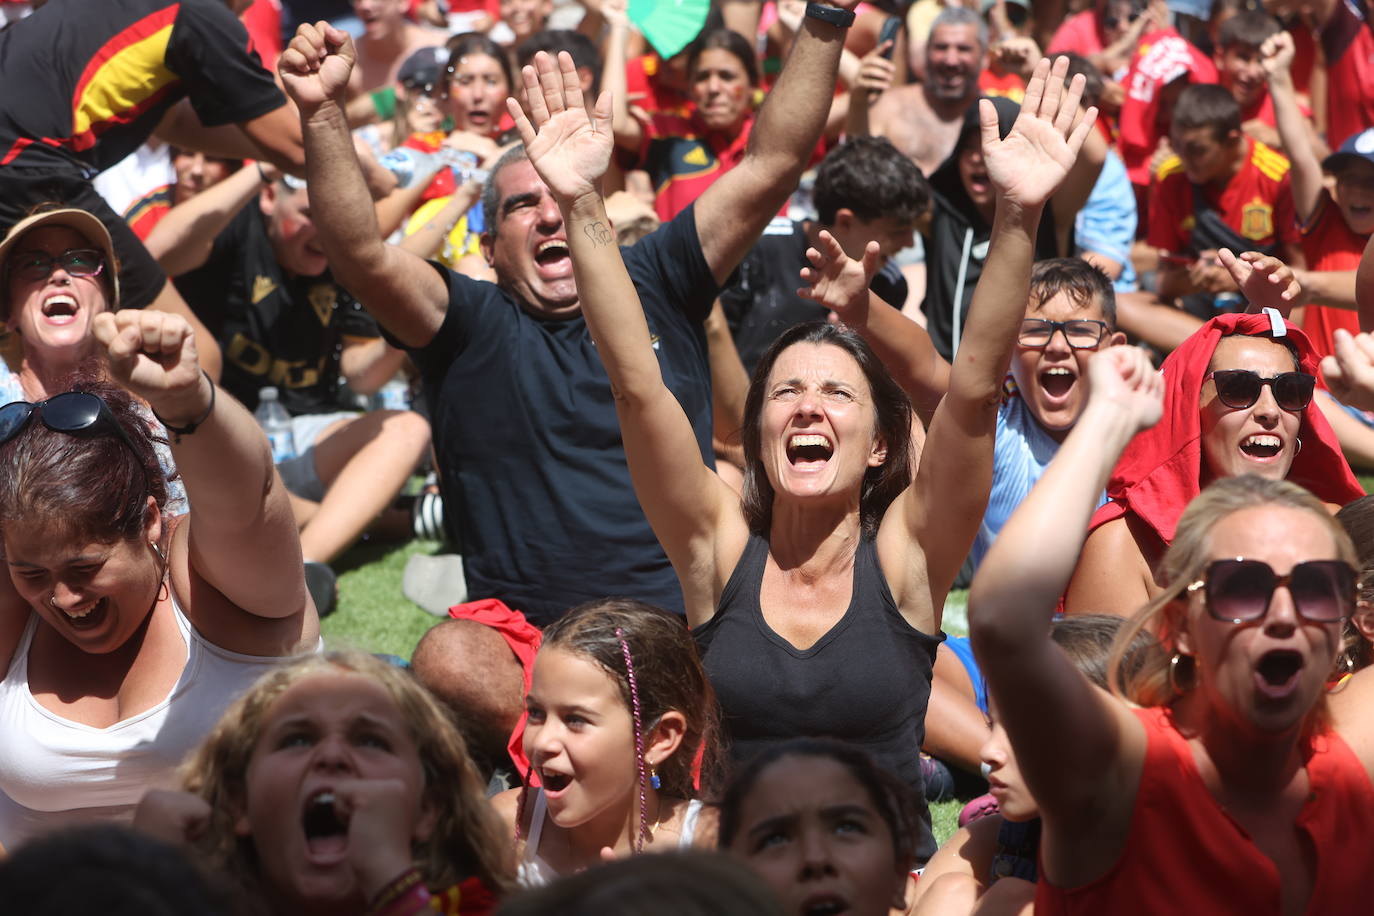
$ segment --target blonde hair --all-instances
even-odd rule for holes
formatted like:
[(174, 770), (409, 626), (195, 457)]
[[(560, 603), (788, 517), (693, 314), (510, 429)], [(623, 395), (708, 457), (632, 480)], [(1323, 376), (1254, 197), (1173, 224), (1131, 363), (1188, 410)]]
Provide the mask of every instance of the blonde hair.
[(234, 823), (246, 806), (246, 782), (248, 766), (270, 708), (292, 685), (317, 674), (346, 672), (363, 676), (381, 685), (399, 707), (401, 718), (417, 748), (425, 779), (423, 799), (438, 814), (430, 839), (412, 850), (417, 865), (430, 889), (444, 889), (470, 876), (478, 877), (498, 895), (510, 887), (513, 870), (504, 830), (486, 798), (483, 785), (462, 736), (436, 700), (406, 671), (362, 652), (330, 652), (289, 661), (261, 677), (227, 709), (207, 738), (179, 769), (184, 789), (208, 801), (212, 814), (200, 846), (215, 866), (224, 869), (243, 886), (256, 891), (259, 886), (257, 862), (251, 839), (235, 836)]
[[(1215, 481), (1203, 490), (1188, 506), (1180, 518), (1175, 537), (1162, 560), (1162, 571), (1167, 584), (1163, 592), (1138, 611), (1117, 634), (1108, 665), (1108, 684), (1115, 695), (1144, 707), (1169, 706), (1178, 697), (1170, 676), (1176, 638), (1183, 622), (1185, 593), (1189, 585), (1201, 578), (1211, 559), (1211, 532), (1220, 521), (1239, 511), (1267, 506), (1278, 506), (1309, 512), (1327, 528), (1335, 545), (1338, 558), (1356, 566), (1356, 552), (1343, 527), (1314, 495), (1294, 483), (1249, 474)], [(1163, 652), (1147, 660), (1131, 676), (1122, 672), (1122, 662), (1137, 634), (1146, 630), (1157, 633)], [(1324, 700), (1314, 712), (1319, 723), (1324, 717)]]

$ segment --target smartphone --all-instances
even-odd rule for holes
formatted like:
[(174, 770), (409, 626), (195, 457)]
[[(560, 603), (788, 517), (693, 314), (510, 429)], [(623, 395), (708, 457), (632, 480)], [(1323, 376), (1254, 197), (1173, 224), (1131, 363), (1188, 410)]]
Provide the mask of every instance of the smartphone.
[(892, 60), (897, 35), (902, 26), (902, 18), (898, 16), (890, 16), (882, 25), (877, 41), (877, 46), (882, 46), (884, 42), (892, 41), (893, 45), (881, 55), (888, 60)]

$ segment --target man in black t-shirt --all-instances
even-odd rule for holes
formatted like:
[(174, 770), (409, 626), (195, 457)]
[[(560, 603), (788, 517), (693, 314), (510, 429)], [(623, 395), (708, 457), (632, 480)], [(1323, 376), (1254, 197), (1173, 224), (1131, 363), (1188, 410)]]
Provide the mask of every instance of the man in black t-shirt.
[(903, 310), (908, 294), (907, 282), (891, 257), (912, 244), (919, 225), (928, 214), (931, 199), (929, 186), (917, 167), (885, 138), (854, 137), (828, 153), (818, 168), (813, 193), (818, 218), (812, 222), (775, 218), (741, 263), (731, 282), (720, 294), (722, 308), (744, 368), (751, 374), (759, 358), (777, 336), (798, 323), (826, 319), (828, 310), (798, 295), (800, 269), (809, 266), (805, 251), (816, 246), (822, 229), (834, 236), (849, 257), (859, 260), (870, 240), (880, 243), (883, 264), (869, 285), (872, 291), (894, 308)]
[[(391, 337), (411, 352), (425, 379), (449, 518), (456, 519), (471, 598), (499, 598), (542, 623), (580, 602), (610, 595), (629, 595), (682, 612), (681, 588), (636, 499), (625, 461), (611, 388), (583, 321), (560, 209), (520, 149), (507, 154), (492, 168), (483, 203), (488, 226), (482, 245), (498, 283), (475, 282), (382, 243), (350, 143), (341, 102), (355, 52), (344, 34), (303, 25), (278, 63), (286, 89), (299, 106), (310, 152), (307, 163), (313, 211), (335, 276), (361, 299)], [(822, 4), (812, 4), (779, 79), (759, 113), (747, 155), (740, 165), (722, 176), (687, 210), (624, 254), (643, 303), (666, 382), (693, 423), (704, 460), (710, 461), (710, 385), (702, 323), (719, 288), (794, 188), (827, 115), (845, 29), (834, 22), (853, 16)]]
[[(236, 15), (251, 5), (243, 0), (72, 0), (45, 4), (28, 17), (0, 31), (0, 235), (38, 204), (56, 202), (90, 211), (107, 225), (120, 263), (121, 308), (153, 307), (182, 314), (203, 330), (139, 239), (93, 188), (90, 180), (138, 148), (154, 132), (182, 148), (241, 158), (267, 159), (283, 169), (298, 171), (304, 162), (298, 121), (259, 58)], [(202, 362), (217, 373), (220, 359), (212, 341), (202, 343)]]
[(214, 241), (203, 264), (174, 280), (220, 345), (224, 358), (222, 386), (254, 410), (261, 387), (277, 387), (281, 404), (291, 413), (295, 456), (277, 465), (293, 498), (305, 559), (327, 563), (348, 546), (389, 506), (429, 446), (428, 423), (414, 411), (382, 410), (361, 414), (339, 410), (340, 378), (358, 393), (372, 394), (400, 370), (405, 355), (380, 338), (374, 321), (348, 292), (334, 282), (318, 243), (304, 184), (290, 178), (274, 182), (240, 211)]

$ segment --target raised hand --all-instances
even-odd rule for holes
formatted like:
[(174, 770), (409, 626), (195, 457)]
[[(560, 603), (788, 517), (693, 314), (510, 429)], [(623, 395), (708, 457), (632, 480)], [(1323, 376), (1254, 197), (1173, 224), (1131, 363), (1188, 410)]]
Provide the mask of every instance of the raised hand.
[(190, 846), (201, 837), (208, 826), (212, 815), (211, 806), (202, 797), (188, 792), (153, 788), (147, 791), (137, 806), (132, 825), (134, 829), (174, 846)]
[(1320, 368), (1322, 375), (1333, 396), (1342, 403), (1364, 410), (1374, 410), (1374, 338), (1367, 332), (1352, 336), (1345, 329), (1336, 329), (1333, 334), (1334, 354), (1323, 358)]
[(413, 843), (427, 839), (432, 827), (432, 819), (426, 811), (417, 811), (408, 799), (410, 793), (402, 779), (351, 779), (338, 782), (332, 786), (337, 814), (348, 826), (348, 856), (361, 888), (369, 900), (391, 881), (411, 867)]
[(996, 111), (991, 100), (979, 100), (979, 112), (985, 168), (1001, 200), (1025, 208), (1041, 207), (1065, 180), (1096, 118), (1097, 108), (1090, 108), (1080, 118), (1079, 105), (1085, 82), (1082, 75), (1075, 76), (1067, 92), (1063, 86), (1069, 63), (1067, 58), (1059, 57), (1052, 66), (1047, 59), (1037, 63), (1027, 87), (1020, 113), (1007, 137), (1000, 140)]
[(876, 47), (861, 59), (860, 70), (853, 87), (853, 91), (868, 91), (873, 98), (890, 88), (896, 73), (896, 65), (885, 55), (890, 53), (894, 43), (891, 38)]
[(93, 326), (94, 336), (103, 349), (113, 378), (120, 384), (149, 402), (158, 414), (173, 420), (199, 416), (209, 395), (202, 387), (202, 375), (192, 330), (182, 316), (151, 309), (129, 309), (112, 313), (106, 312), (96, 316)]
[(1217, 251), (1217, 257), (1249, 304), (1247, 312), (1258, 312), (1264, 308), (1274, 308), (1286, 317), (1299, 302), (1302, 290), (1292, 269), (1278, 258), (1251, 251), (1244, 252), (1238, 257), (1227, 248)]
[(331, 99), (342, 105), (356, 56), (351, 36), (321, 20), (316, 24), (302, 23), (278, 61), (278, 71), (286, 92), (305, 116), (312, 114)]
[(861, 262), (848, 257), (838, 242), (829, 232), (822, 230), (819, 235), (819, 248), (809, 248), (805, 254), (812, 266), (801, 270), (801, 278), (810, 285), (798, 289), (798, 295), (815, 302), (833, 311), (841, 321), (852, 326), (861, 326), (866, 322), (869, 297), (869, 285), (879, 266), (880, 246), (871, 240), (866, 247)]
[(507, 100), (508, 109), (513, 117), (531, 163), (556, 200), (568, 204), (582, 196), (598, 193), (601, 179), (608, 167), (613, 146), (610, 93), (602, 93), (590, 117), (584, 103), (579, 78), (571, 57), (567, 52), (559, 52), (557, 66), (546, 52), (535, 55), (534, 66), (525, 66), (522, 71), (530, 112), (529, 118), (513, 98)]
[(1138, 430), (1153, 426), (1162, 415), (1164, 385), (1162, 374), (1155, 369), (1142, 349), (1128, 344), (1106, 348), (1093, 356), (1089, 363), (1090, 403), (1101, 409), (1105, 406), (1118, 411), (1124, 411)]
[(1276, 76), (1289, 74), (1295, 54), (1295, 46), (1294, 41), (1290, 33), (1284, 31), (1271, 36), (1262, 43), (1260, 50), (1261, 60), (1266, 76), (1271, 78)]

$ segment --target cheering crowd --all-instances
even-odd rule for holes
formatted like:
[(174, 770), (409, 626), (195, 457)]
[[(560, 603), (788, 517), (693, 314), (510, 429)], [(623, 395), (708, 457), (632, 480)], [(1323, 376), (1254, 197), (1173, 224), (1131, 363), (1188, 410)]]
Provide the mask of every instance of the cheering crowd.
[[(1374, 32), (1364, 0), (873, 0), (0, 0), (0, 547), (0, 908), (18, 913), (263, 914), (836, 914), (1363, 913), (1374, 890), (1374, 560), (1374, 506), (1356, 471), (1374, 472), (1374, 336), (1374, 106)], [(428, 596), (442, 618), (404, 659), (334, 646), (320, 625), (340, 600), (332, 564), (358, 541), (441, 540), (454, 557)], [(955, 800), (957, 831), (937, 838), (929, 805)]]

